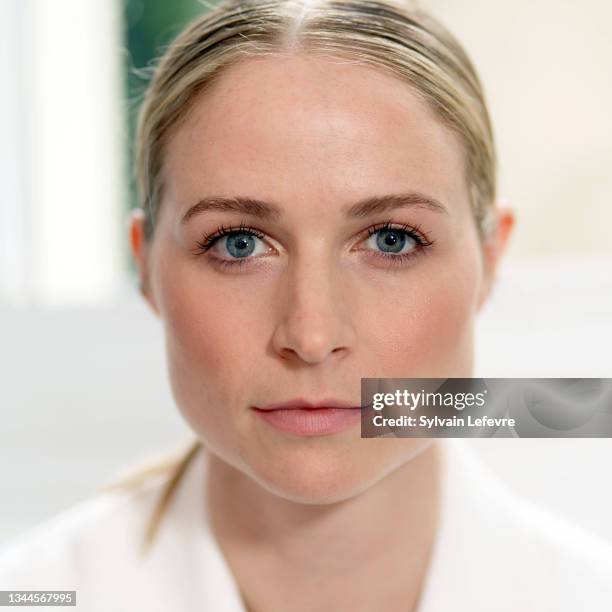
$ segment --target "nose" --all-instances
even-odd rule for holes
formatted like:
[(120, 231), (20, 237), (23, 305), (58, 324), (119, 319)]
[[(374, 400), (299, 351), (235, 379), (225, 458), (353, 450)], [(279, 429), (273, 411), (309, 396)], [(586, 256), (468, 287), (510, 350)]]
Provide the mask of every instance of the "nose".
[(354, 328), (351, 321), (351, 311), (346, 288), (341, 281), (340, 275), (341, 271), (318, 260), (293, 262), (280, 282), (278, 299), (278, 323), (275, 328), (272, 342), (275, 350), (282, 358), (312, 364), (322, 363), (332, 354), (342, 357), (350, 350), (355, 338)]

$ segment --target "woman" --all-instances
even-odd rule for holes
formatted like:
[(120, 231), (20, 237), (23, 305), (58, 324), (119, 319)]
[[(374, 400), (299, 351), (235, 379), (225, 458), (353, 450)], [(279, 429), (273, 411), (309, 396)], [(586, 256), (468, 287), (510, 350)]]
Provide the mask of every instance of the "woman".
[(84, 502), (13, 547), (0, 564), (0, 588), (76, 589), (78, 605), (87, 610), (353, 611), (396, 610), (610, 610), (610, 551), (581, 532), (532, 509), (503, 490), (459, 443), (407, 438), (363, 439), (359, 430), (360, 378), (471, 377), (474, 319), (492, 289), (495, 269), (513, 226), (513, 211), (495, 206), (495, 144), (480, 82), (462, 47), (438, 22), (410, 4), (361, 0), (307, 3), (276, 0), (269, 2), (226, 1), (192, 23), (168, 49), (156, 69), (141, 111), (137, 148), (142, 207), (131, 217), (130, 242), (139, 271), (142, 293), (164, 326), (170, 379), (177, 406), (196, 435), (195, 443), (177, 460), (137, 476), (130, 483)]

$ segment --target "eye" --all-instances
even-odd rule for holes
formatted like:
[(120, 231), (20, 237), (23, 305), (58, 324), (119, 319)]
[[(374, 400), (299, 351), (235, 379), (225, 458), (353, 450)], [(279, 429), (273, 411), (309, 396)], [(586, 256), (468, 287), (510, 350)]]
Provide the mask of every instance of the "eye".
[(242, 264), (258, 255), (269, 251), (265, 246), (263, 234), (256, 229), (241, 224), (240, 227), (234, 228), (219, 227), (214, 233), (203, 236), (201, 240), (197, 242), (197, 250), (193, 253), (197, 255), (209, 252), (213, 261), (218, 265), (225, 267)]
[(370, 246), (374, 246), (384, 252), (395, 254), (402, 252), (404, 249), (411, 250), (418, 244), (415, 238), (409, 235), (404, 230), (392, 228), (388, 229), (378, 230), (368, 238), (368, 242)]
[(367, 230), (367, 237), (365, 242), (373, 256), (380, 258), (388, 263), (399, 264), (422, 253), (434, 243), (421, 232), (420, 228), (407, 225), (395, 226), (389, 221), (384, 223), (375, 225)]
[(254, 254), (257, 248), (256, 240), (260, 240), (255, 235), (245, 232), (237, 233), (232, 233), (219, 240), (220, 249), (225, 249), (233, 258), (241, 258), (248, 257), (253, 254)]
[[(213, 233), (204, 235), (198, 243), (194, 255), (208, 253), (213, 264), (221, 268), (239, 267), (260, 258), (256, 256), (275, 251), (271, 246), (266, 246), (265, 235), (255, 228), (241, 224), (239, 227), (220, 227)], [(370, 256), (378, 259), (389, 265), (397, 265), (405, 263), (422, 253), (433, 244), (418, 227), (406, 225), (394, 225), (389, 221), (368, 228), (366, 237), (363, 241), (367, 246), (364, 250), (369, 252)]]

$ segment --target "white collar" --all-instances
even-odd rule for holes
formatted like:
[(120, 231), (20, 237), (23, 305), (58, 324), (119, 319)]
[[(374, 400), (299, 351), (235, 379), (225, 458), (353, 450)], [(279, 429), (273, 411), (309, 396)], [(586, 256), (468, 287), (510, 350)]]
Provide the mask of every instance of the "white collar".
[[(547, 525), (551, 518), (511, 493), (488, 469), (464, 440), (446, 439), (439, 441), (442, 461), (440, 514), (437, 533), (417, 612), (438, 612), (450, 610), (490, 611), (493, 601), (497, 612), (514, 611), (549, 610), (551, 592), (558, 591), (558, 577), (539, 571), (540, 565), (555, 554), (554, 540), (560, 536), (539, 539), (540, 530), (562, 534), (565, 523), (559, 522), (551, 529)], [(176, 526), (160, 530), (162, 541), (157, 551), (176, 549), (176, 558), (185, 559), (186, 585), (189, 578), (197, 585), (195, 595), (204, 610), (222, 610), (226, 612), (245, 612), (237, 584), (211, 531), (205, 502), (203, 485), (208, 465), (207, 451), (199, 451), (189, 467), (180, 485), (170, 513)], [(181, 526), (190, 541), (185, 541), (177, 532)], [(184, 525), (198, 525), (196, 534)], [(196, 568), (197, 575), (190, 574), (191, 568)]]

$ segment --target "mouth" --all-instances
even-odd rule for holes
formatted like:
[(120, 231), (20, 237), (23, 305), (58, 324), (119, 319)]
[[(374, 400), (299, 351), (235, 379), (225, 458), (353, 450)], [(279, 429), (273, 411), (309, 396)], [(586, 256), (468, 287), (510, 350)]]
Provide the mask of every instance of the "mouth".
[(301, 436), (308, 436), (327, 435), (339, 432), (354, 426), (361, 421), (362, 407), (351, 403), (328, 398), (317, 402), (312, 402), (300, 397), (287, 401), (267, 405), (263, 407), (251, 406), (254, 411), (268, 424), (279, 430)]
[(272, 404), (262, 407), (253, 406), (252, 408), (265, 411), (284, 410), (310, 410), (333, 409), (361, 409), (362, 406), (330, 398), (326, 398), (317, 402), (312, 402), (302, 398), (295, 398), (286, 401)]

